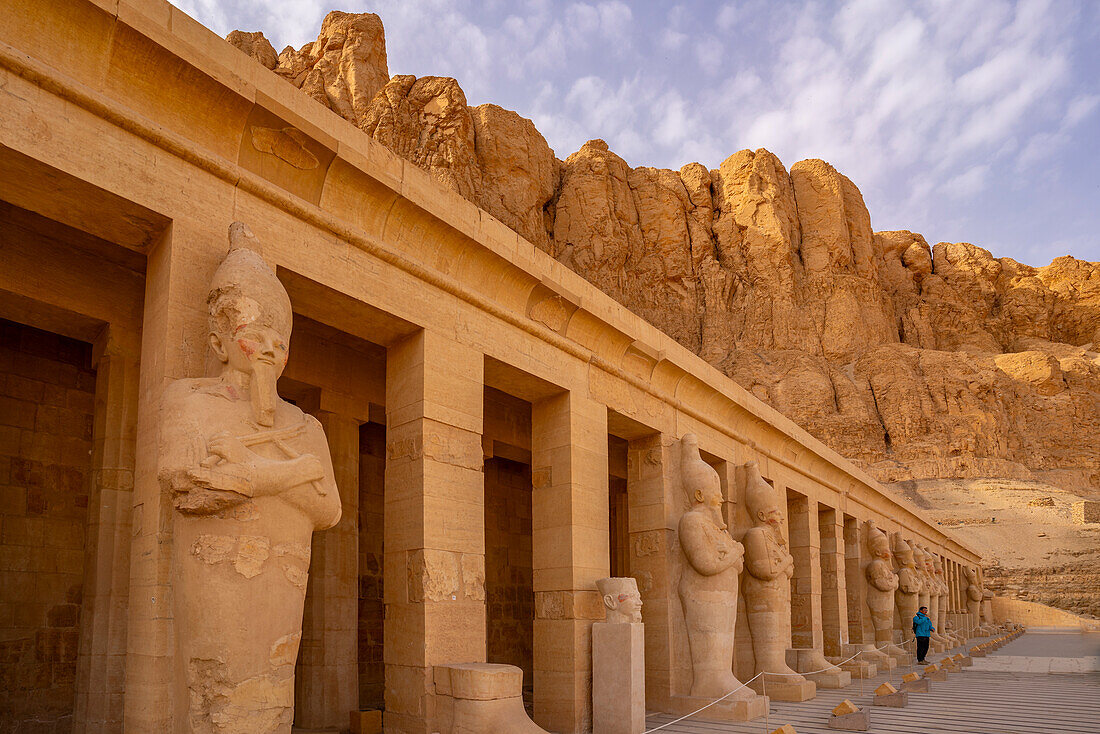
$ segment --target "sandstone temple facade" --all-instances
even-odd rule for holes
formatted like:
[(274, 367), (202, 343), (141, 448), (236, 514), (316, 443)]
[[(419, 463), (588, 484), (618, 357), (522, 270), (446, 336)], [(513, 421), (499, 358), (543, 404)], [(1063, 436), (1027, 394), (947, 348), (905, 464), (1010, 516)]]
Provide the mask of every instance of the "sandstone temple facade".
[[(701, 655), (733, 648), (720, 680), (753, 678), (765, 658), (794, 673), (830, 668), (817, 685), (843, 685), (862, 665), (886, 665), (907, 637), (902, 610), (919, 595), (963, 636), (980, 623), (981, 557), (892, 492), (506, 225), (396, 155), (165, 1), (57, 0), (49, 3), (5, 3), (0, 13), (0, 731), (211, 732), (348, 730), (349, 715), (382, 709), (386, 732), (438, 732), (459, 673), (448, 673), (445, 691), (439, 666), (485, 662), (517, 666), (533, 721), (547, 731), (592, 730), (592, 622), (604, 620), (597, 580), (633, 576), (643, 603), (646, 708), (674, 712), (705, 695), (692, 690)], [(228, 509), (209, 497), (238, 491), (231, 478), (203, 479), (212, 494), (185, 501), (172, 493), (243, 451), (215, 430), (238, 407), (243, 421), (268, 438), (264, 461), (295, 465), (305, 520), (267, 523), (258, 499)], [(293, 320), (288, 360), (268, 403), (211, 391), (196, 408), (184, 390), (205, 390), (226, 357), (208, 324), (224, 308), (287, 337)], [(731, 629), (700, 643), (697, 598), (716, 573), (681, 548), (680, 532), (723, 532), (718, 558), (744, 543), (743, 570), (724, 564)], [(245, 684), (217, 666), (230, 665), (219, 646), (257, 645), (278, 671)], [(183, 443), (206, 445), (209, 458), (187, 465)], [(791, 683), (791, 696), (813, 695), (814, 678)], [(241, 283), (243, 296), (227, 305), (218, 299)], [(290, 606), (271, 602), (276, 582)], [(217, 515), (219, 530), (193, 519)], [(862, 649), (866, 659), (834, 666)]]

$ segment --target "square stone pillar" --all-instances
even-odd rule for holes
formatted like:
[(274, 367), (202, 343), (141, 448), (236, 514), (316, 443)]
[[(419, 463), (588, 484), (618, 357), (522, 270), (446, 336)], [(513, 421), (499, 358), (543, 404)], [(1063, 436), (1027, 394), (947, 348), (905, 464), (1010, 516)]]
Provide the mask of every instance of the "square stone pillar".
[(627, 461), (627, 489), (629, 512), (629, 551), (631, 575), (636, 578), (643, 602), (643, 613), (646, 668), (646, 703), (648, 710), (669, 710), (671, 695), (690, 693), (691, 669), (686, 634), (677, 633), (674, 621), (682, 616), (678, 594), (673, 581), (678, 561), (672, 554), (679, 551), (675, 540), (680, 508), (674, 500), (674, 491), (679, 489), (679, 445), (675, 438), (666, 434), (654, 434), (629, 441)]
[(863, 548), (860, 521), (850, 516), (844, 515), (845, 578), (847, 605), (847, 624), (850, 643), (854, 645), (874, 644), (873, 630), (866, 606), (865, 589), (863, 578)]
[(174, 511), (171, 498), (158, 481), (158, 445), (160, 429), (160, 399), (167, 380), (201, 375), (206, 355), (207, 312), (205, 301), (211, 273), (225, 254), (225, 230), (219, 224), (217, 234), (203, 227), (219, 219), (219, 212), (202, 211), (204, 224), (176, 219), (168, 232), (151, 247), (147, 258), (145, 299), (143, 308), (131, 527), (124, 711), (124, 730), (136, 732), (186, 732), (188, 701), (183, 665), (175, 666), (175, 640), (172, 588), (172, 555)]
[(559, 732), (585, 732), (591, 730), (591, 624), (604, 618), (604, 610), (594, 581), (609, 574), (608, 440), (606, 407), (574, 392), (564, 392), (535, 402), (532, 406), (532, 554), (535, 601), (534, 640), (534, 719), (542, 728)]
[(794, 574), (791, 579), (791, 602), (792, 648), (823, 650), (822, 624), (822, 583), (820, 558), (821, 544), (817, 519), (817, 503), (789, 489), (787, 493), (789, 539), (790, 551), (794, 559)]
[(88, 504), (87, 556), (81, 618), (73, 728), (78, 733), (122, 731), (130, 557), (131, 511), (133, 495), (136, 420), (137, 416), (140, 337), (136, 335), (121, 335), (112, 326), (97, 344), (95, 407), (93, 434), (92, 483)]
[(295, 684), (295, 724), (298, 731), (340, 731), (347, 728), (350, 712), (358, 710), (358, 516), (359, 494), (359, 422), (354, 418), (318, 410), (315, 415), (321, 423), (328, 443), (342, 508), (341, 520), (334, 528), (313, 535), (311, 558)]
[(426, 329), (388, 348), (386, 372), (387, 450), (384, 508), (384, 595), (385, 725), (387, 732), (432, 732), (434, 713), (433, 665), (450, 663), (486, 662), (486, 619), (484, 577), (484, 484), (482, 442), (484, 391), (483, 354)]
[(820, 544), (821, 586), (821, 621), (823, 649), (827, 656), (840, 656), (844, 645), (849, 643), (846, 580), (844, 527), (841, 513), (834, 509), (819, 504), (818, 521)]

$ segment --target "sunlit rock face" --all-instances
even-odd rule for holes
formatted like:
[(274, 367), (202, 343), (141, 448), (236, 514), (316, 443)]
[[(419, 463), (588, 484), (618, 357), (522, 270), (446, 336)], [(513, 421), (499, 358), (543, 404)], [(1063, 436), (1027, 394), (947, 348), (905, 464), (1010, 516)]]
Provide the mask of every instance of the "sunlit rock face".
[(1100, 432), (1100, 265), (1062, 256), (1046, 267), (1032, 268), (968, 243), (928, 244), (920, 234), (908, 231), (875, 232), (858, 187), (824, 160), (804, 160), (788, 168), (767, 150), (734, 152), (714, 170), (693, 162), (677, 170), (632, 166), (597, 139), (560, 161), (531, 121), (493, 104), (470, 107), (455, 78), (389, 76), (382, 23), (376, 15), (333, 12), (326, 16), (316, 42), (277, 54), (261, 33), (233, 32), (227, 40), (568, 266), (884, 482), (939, 477), (1055, 478), (1066, 488), (1100, 487), (1100, 443), (1087, 439)]

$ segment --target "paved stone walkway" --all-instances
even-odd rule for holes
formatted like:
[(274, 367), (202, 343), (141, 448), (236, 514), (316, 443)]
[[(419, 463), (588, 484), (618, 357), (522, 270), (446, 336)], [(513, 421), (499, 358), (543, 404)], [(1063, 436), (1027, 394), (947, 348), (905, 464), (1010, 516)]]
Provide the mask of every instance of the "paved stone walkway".
[(1064, 633), (1028, 633), (982, 659), (974, 659), (975, 670), (994, 672), (1040, 673), (1081, 673), (1100, 672), (1100, 634)]
[[(1051, 674), (1047, 672), (1008, 672), (976, 669), (979, 663), (990, 659), (974, 659), (975, 666), (950, 676), (947, 682), (933, 682), (931, 692), (922, 694), (910, 693), (907, 709), (895, 709), (871, 706), (874, 688), (886, 679), (897, 685), (908, 668), (900, 668), (864, 682), (861, 695), (859, 680), (843, 690), (819, 690), (816, 699), (801, 703), (771, 702), (768, 718), (742, 723), (715, 722), (692, 718), (660, 730), (664, 734), (767, 734), (783, 724), (792, 724), (799, 734), (834, 734), (827, 724), (830, 710), (845, 698), (871, 709), (871, 734), (1100, 734), (1100, 675), (1093, 673)], [(672, 715), (652, 714), (646, 719), (649, 730), (673, 720)], [(1006, 650), (1029, 636), (1025, 635), (1001, 650)], [(934, 661), (943, 656), (932, 655)]]

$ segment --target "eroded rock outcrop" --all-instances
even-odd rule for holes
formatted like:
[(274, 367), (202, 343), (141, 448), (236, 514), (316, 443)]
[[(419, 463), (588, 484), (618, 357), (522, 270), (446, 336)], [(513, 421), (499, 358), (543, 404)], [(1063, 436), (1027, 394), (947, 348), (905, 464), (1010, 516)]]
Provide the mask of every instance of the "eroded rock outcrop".
[(1066, 487), (1100, 488), (1100, 265), (1062, 256), (1046, 267), (1033, 268), (967, 243), (929, 243), (910, 230), (876, 232), (856, 184), (822, 160), (799, 161), (789, 170), (768, 150), (739, 150), (712, 170), (693, 162), (677, 170), (631, 166), (600, 140), (592, 140), (561, 162), (529, 119), (494, 105), (470, 107), (456, 79), (444, 77), (389, 76), (381, 21), (374, 15), (331, 12), (316, 42), (282, 52), (272, 64), (273, 50), (262, 34), (233, 32), (230, 42), (564, 263), (842, 453), (887, 482), (914, 478), (996, 476), (1027, 478), (1047, 471)]

